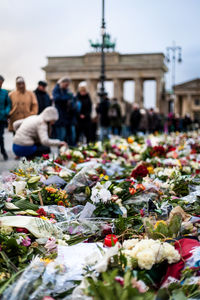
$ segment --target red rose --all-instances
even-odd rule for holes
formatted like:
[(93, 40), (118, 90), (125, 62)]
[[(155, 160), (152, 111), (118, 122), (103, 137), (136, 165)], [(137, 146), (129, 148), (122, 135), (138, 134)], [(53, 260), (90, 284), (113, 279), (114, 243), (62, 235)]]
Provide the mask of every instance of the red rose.
[(20, 233), (27, 233), (28, 235), (29, 231), (25, 228), (16, 228), (16, 231)]
[(49, 159), (49, 154), (43, 154), (42, 156), (45, 160)]
[(144, 217), (145, 213), (144, 214), (144, 209), (141, 209), (140, 212), (140, 216), (143, 217)]
[(167, 150), (167, 152), (175, 151), (176, 149), (177, 148), (170, 145)]
[(156, 156), (160, 157), (164, 157), (166, 153), (165, 148), (162, 146), (155, 146), (151, 149), (150, 154), (151, 157), (156, 157)]
[(53, 161), (58, 164), (62, 164), (62, 159), (58, 158), (55, 160)]
[(148, 174), (148, 170), (146, 166), (144, 165), (139, 165), (137, 168), (132, 171), (131, 176), (136, 179), (146, 177)]
[(47, 214), (43, 208), (41, 208), (36, 211), (39, 215), (40, 216), (46, 216)]

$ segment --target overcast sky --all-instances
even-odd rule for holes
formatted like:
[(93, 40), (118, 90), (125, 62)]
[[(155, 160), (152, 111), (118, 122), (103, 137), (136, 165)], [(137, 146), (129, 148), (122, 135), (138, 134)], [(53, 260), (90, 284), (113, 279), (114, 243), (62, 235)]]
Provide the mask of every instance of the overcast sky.
[[(0, 22), (0, 72), (6, 79), (4, 86), (6, 88), (13, 88), (15, 84), (15, 80), (16, 76), (21, 75), (25, 77), (28, 89), (35, 89), (38, 80), (45, 78), (45, 73), (40, 69), (47, 64), (46, 56), (73, 55), (81, 55), (91, 50), (89, 44), (88, 40), (92, 39), (96, 40), (100, 34), (101, 10), (101, 0), (0, 0), (0, 9), (1, 13)], [(177, 83), (193, 79), (200, 76), (200, 42), (199, 38), (200, 22), (200, 0), (105, 0), (106, 4), (106, 21), (107, 31), (111, 33), (112, 37), (117, 39), (117, 46), (116, 50), (122, 53), (130, 53), (165, 52), (166, 47), (171, 45), (173, 40), (183, 48), (183, 63), (177, 66), (176, 81)], [(149, 96), (152, 102), (152, 93), (150, 89), (151, 84), (147, 84), (145, 91), (145, 97)], [(167, 74), (166, 78), (169, 86), (171, 76)], [(130, 85), (128, 89), (127, 97), (130, 97)]]

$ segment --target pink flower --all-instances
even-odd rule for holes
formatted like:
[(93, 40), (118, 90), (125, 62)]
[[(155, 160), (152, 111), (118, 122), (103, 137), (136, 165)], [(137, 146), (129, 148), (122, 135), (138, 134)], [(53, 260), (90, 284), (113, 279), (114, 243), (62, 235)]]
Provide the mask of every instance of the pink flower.
[(30, 246), (31, 244), (31, 240), (27, 235), (26, 238), (23, 239), (21, 244), (26, 247)]
[(57, 222), (55, 219), (51, 218), (50, 217), (49, 221), (54, 224), (54, 223), (58, 223)]
[(132, 286), (133, 288), (137, 288), (140, 293), (145, 293), (147, 290), (147, 288), (145, 284), (142, 280), (137, 281), (134, 277), (132, 280)]
[(51, 239), (50, 237), (44, 247), (46, 248), (48, 252), (56, 252), (57, 248), (56, 240), (53, 236)]
[(124, 285), (124, 279), (122, 277), (118, 276), (116, 278), (115, 276), (115, 281), (119, 283), (123, 288)]
[(12, 200), (12, 198), (8, 198), (7, 197), (6, 202), (11, 202)]

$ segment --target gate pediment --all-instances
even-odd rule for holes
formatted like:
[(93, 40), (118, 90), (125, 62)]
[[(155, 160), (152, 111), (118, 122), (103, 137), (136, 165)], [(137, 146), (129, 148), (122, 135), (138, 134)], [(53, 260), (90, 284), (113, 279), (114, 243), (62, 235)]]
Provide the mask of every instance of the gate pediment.
[(175, 85), (175, 91), (179, 90), (184, 91), (191, 90), (196, 91), (200, 91), (200, 78), (198, 78), (181, 84)]

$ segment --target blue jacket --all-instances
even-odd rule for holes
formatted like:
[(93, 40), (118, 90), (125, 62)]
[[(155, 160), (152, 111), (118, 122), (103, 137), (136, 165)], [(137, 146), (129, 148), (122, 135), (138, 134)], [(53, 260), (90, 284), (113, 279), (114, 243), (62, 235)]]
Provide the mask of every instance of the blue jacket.
[(0, 121), (6, 121), (9, 113), (11, 109), (11, 101), (8, 95), (8, 93), (5, 89), (1, 89), (0, 87)]
[(56, 123), (56, 125), (63, 126), (76, 124), (77, 116), (77, 102), (72, 93), (65, 89), (61, 89), (59, 85), (57, 83), (56, 86), (54, 88), (52, 93), (55, 106), (58, 110), (59, 114), (59, 119)]

